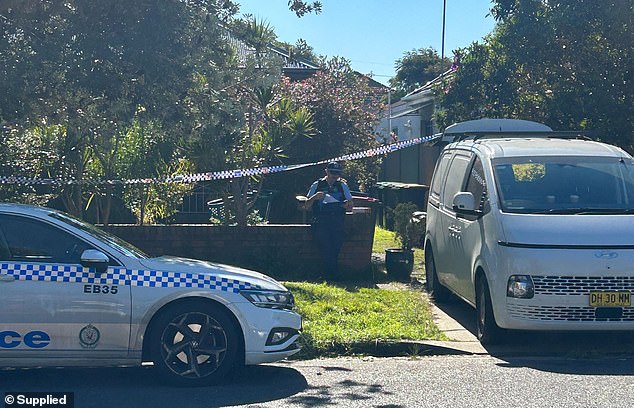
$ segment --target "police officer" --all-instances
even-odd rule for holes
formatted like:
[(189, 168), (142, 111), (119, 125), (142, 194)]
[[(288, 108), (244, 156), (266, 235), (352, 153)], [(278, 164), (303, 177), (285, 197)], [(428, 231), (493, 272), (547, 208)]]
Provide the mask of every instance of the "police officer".
[(324, 275), (331, 278), (338, 278), (338, 258), (344, 238), (344, 229), (345, 211), (352, 211), (353, 201), (349, 188), (344, 180), (340, 178), (342, 171), (342, 166), (336, 162), (329, 162), (325, 170), (326, 176), (314, 182), (311, 186), (307, 195), (308, 199), (305, 204), (306, 208), (312, 208), (313, 214), (312, 229), (319, 246), (325, 268)]

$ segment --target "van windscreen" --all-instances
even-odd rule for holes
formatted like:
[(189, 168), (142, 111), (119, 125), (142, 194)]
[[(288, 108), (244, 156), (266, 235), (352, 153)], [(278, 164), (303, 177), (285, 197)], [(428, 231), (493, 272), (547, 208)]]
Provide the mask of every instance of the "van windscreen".
[(634, 164), (630, 158), (569, 156), (556, 157), (528, 157), (502, 158), (493, 160), (494, 177), (502, 211), (513, 213), (572, 214), (609, 214), (634, 213)]

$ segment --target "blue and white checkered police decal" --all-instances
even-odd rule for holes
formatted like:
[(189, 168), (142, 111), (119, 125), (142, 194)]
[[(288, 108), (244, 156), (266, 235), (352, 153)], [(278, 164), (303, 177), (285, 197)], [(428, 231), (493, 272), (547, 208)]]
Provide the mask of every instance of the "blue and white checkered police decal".
[(201, 274), (195, 274), (149, 270), (134, 270), (122, 268), (109, 268), (105, 273), (97, 274), (89, 269), (78, 265), (63, 265), (20, 263), (0, 263), (0, 273), (13, 275), (17, 280), (63, 282), (108, 285), (127, 285), (147, 287), (204, 288), (236, 293), (243, 289), (256, 289), (257, 287), (246, 282), (230, 279)]

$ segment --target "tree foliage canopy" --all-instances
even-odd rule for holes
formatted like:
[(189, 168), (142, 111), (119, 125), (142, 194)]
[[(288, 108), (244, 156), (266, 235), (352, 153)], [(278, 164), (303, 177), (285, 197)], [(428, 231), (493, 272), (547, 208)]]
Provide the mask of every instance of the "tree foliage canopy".
[(396, 90), (393, 98), (397, 99), (414, 90), (424, 85), (449, 69), (451, 65), (451, 61), (446, 58), (443, 60), (435, 49), (430, 48), (422, 48), (404, 53), (403, 57), (397, 60), (395, 64), (396, 72), (395, 76), (390, 79), (390, 86)]
[[(57, 135), (57, 144), (34, 140), (32, 144), (51, 147), (46, 157), (56, 158), (43, 167), (23, 165), (6, 150), (5, 174), (51, 177), (95, 178), (156, 177), (177, 169), (202, 170), (228, 167), (231, 156), (226, 154), (242, 142), (242, 133), (252, 93), (256, 88), (269, 86), (279, 80), (282, 61), (266, 57), (263, 43), (274, 37), (270, 29), (254, 21), (237, 22), (232, 18), (238, 9), (233, 2), (222, 0), (144, 0), (132, 2), (121, 0), (71, 0), (62, 2), (53, 0), (4, 1), (0, 7), (0, 92), (13, 97), (0, 99), (0, 119), (3, 125), (3, 140), (9, 142), (25, 138), (41, 139), (46, 135)], [(102, 220), (107, 223), (113, 187), (108, 185), (85, 192), (82, 185), (72, 185), (55, 192), (61, 195), (65, 209), (77, 215), (82, 215), (86, 193), (104, 198)], [(245, 42), (255, 45), (255, 54), (241, 55), (229, 30), (231, 26), (244, 28), (239, 34)], [(140, 147), (146, 155), (139, 162), (133, 154)], [(194, 161), (183, 168), (185, 157)]]
[(289, 0), (288, 3), (289, 9), (294, 12), (295, 12), (298, 17), (301, 17), (305, 15), (313, 12), (319, 14), (322, 10), (322, 5), (320, 1), (315, 1), (309, 2), (311, 1), (295, 0)]
[[(313, 162), (335, 157), (345, 154), (369, 149), (378, 145), (374, 131), (380, 109), (380, 100), (385, 94), (368, 86), (367, 79), (354, 71), (347, 60), (340, 58), (333, 58), (324, 63), (323, 70), (302, 82), (290, 82), (285, 78), (281, 83), (279, 92), (300, 106), (304, 106), (313, 113), (315, 133), (311, 138), (297, 138), (285, 149), (290, 161)], [(294, 171), (292, 178), (279, 175), (271, 177), (269, 187), (281, 192), (276, 216), (282, 217), (290, 212), (295, 213), (295, 195), (306, 193), (310, 184), (317, 178), (324, 175), (323, 167), (312, 167)], [(379, 170), (380, 158), (344, 162), (346, 178), (352, 190), (367, 190), (375, 181)]]
[(445, 84), (438, 94), (442, 107), (437, 119), (441, 127), (459, 121), (484, 117), (508, 117), (540, 121), (560, 130), (585, 129), (597, 131), (597, 136), (606, 141), (618, 144), (630, 150), (634, 150), (634, 114), (632, 70), (634, 62), (631, 44), (634, 40), (634, 3), (627, 0), (609, 0), (599, 3), (589, 0), (496, 0), (492, 12), (498, 23), (495, 32), (488, 36), (484, 44), (474, 44), (461, 52), (463, 56), (459, 68), (450, 84)]
[[(270, 25), (250, 17), (236, 18), (238, 6), (229, 0), (66, 0), (8, 0), (0, 3), (0, 93), (12, 96), (0, 99), (0, 123), (2, 127), (0, 150), (0, 175), (52, 178), (111, 179), (167, 177), (176, 173), (256, 167), (285, 162), (303, 162), (369, 148), (374, 142), (373, 127), (378, 109), (366, 83), (342, 60), (331, 60), (323, 72), (303, 83), (280, 82), (283, 60), (268, 52), (268, 46), (277, 39)], [(75, 184), (0, 187), (2, 197), (45, 204), (48, 200), (79, 217), (85, 215), (89, 206), (93, 221), (108, 223), (112, 209), (123, 202), (141, 223), (167, 217), (189, 186), (151, 184), (146, 186)], [(214, 184), (238, 222), (243, 224), (253, 203), (248, 194), (261, 188), (263, 177), (252, 177)], [(366, 185), (376, 172), (375, 160), (349, 165), (350, 173), (358, 186)], [(289, 8), (299, 13), (320, 12), (320, 2), (289, 2)], [(304, 42), (299, 42), (299, 52), (311, 55), (313, 50)]]
[[(303, 158), (307, 163), (358, 151), (366, 150), (376, 145), (375, 128), (380, 107), (380, 99), (384, 94), (369, 87), (367, 79), (354, 71), (346, 59), (335, 57), (328, 61), (322, 71), (302, 82), (282, 81), (282, 92), (301, 106), (305, 106), (313, 112), (316, 130), (315, 137), (308, 139), (301, 139), (289, 147), (289, 155)], [(346, 163), (346, 173), (351, 179), (353, 188), (364, 189), (370, 186), (376, 174), (376, 160), (364, 160), (363, 163)]]

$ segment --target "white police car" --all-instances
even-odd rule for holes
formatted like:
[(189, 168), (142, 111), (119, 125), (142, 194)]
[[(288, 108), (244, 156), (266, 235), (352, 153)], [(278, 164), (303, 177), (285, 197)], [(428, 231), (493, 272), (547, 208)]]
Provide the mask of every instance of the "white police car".
[(168, 257), (150, 258), (131, 245), (67, 214), (50, 209), (16, 204), (0, 204), (0, 367), (49, 366), (94, 366), (137, 365), (150, 360), (162, 374), (181, 384), (199, 385), (214, 382), (240, 364), (249, 365), (280, 360), (297, 352), (301, 317), (293, 311), (294, 301), (292, 294), (278, 282), (263, 274), (234, 267), (195, 260)]

